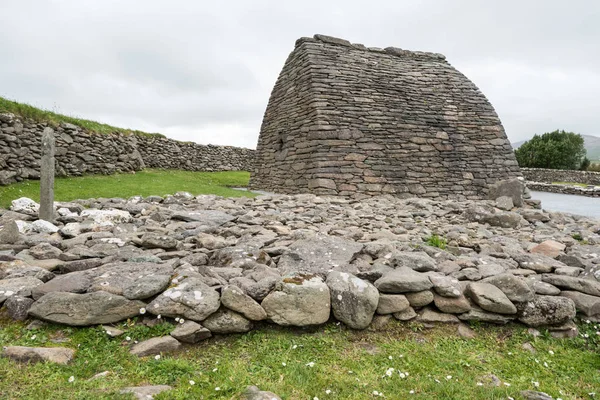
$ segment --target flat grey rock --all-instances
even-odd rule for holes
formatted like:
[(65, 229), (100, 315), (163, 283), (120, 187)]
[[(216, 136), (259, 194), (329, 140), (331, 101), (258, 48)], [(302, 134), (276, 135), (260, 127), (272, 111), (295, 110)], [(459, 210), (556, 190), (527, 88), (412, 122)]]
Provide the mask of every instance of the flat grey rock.
[(150, 400), (154, 399), (154, 395), (156, 395), (162, 392), (171, 390), (173, 387), (166, 385), (157, 385), (153, 386), (126, 387), (119, 392), (122, 394), (126, 394), (130, 393), (133, 394), (136, 400)]
[(434, 303), (437, 308), (441, 311), (445, 313), (455, 314), (459, 314), (470, 311), (471, 307), (470, 303), (463, 294), (462, 296), (455, 298), (445, 297), (434, 294)]
[(267, 318), (267, 314), (260, 304), (259, 304), (253, 299), (247, 295), (239, 288), (235, 286), (226, 286), (221, 293), (221, 301), (222, 305), (241, 314), (246, 318), (253, 321), (260, 321)]
[(458, 315), (458, 319), (465, 321), (475, 321), (491, 323), (503, 325), (516, 319), (516, 315), (513, 316), (505, 315), (489, 312), (477, 307), (473, 307), (470, 311)]
[(28, 297), (24, 297), (19, 295), (13, 295), (15, 296), (8, 297), (4, 303), (4, 307), (5, 307), (9, 317), (13, 319), (13, 320), (22, 321), (26, 320), (28, 316), (28, 311), (31, 306), (34, 302), (34, 300)]
[(374, 284), (377, 289), (384, 293), (399, 294), (410, 292), (416, 292), (430, 289), (433, 285), (427, 275), (417, 272), (410, 268), (406, 267), (401, 267), (385, 274), (379, 279)]
[(268, 319), (279, 325), (286, 326), (306, 326), (323, 324), (329, 320), (331, 306), (330, 292), (328, 286), (324, 283), (320, 277), (312, 275), (297, 274), (283, 278), (276, 284), (275, 290), (265, 297), (261, 304), (267, 313)]
[(461, 296), (462, 292), (461, 287), (458, 280), (454, 278), (446, 276), (434, 275), (430, 275), (429, 278), (433, 285), (433, 289), (438, 295), (446, 297), (452, 297), (457, 298)]
[(213, 333), (225, 334), (236, 333), (244, 333), (249, 331), (253, 328), (252, 322), (245, 318), (240, 314), (226, 308), (222, 308), (212, 314), (206, 319), (203, 322), (203, 326)]
[(383, 315), (387, 314), (391, 314), (401, 312), (409, 308), (410, 304), (405, 296), (401, 294), (387, 294), (379, 293), (379, 300), (376, 312)]
[(27, 297), (31, 296), (32, 291), (38, 286), (43, 285), (42, 281), (36, 278), (30, 276), (20, 277), (21, 278), (4, 279), (0, 280), (0, 306), (8, 298), (12, 296), (18, 295), (22, 296)]
[(560, 275), (544, 274), (542, 277), (543, 282), (549, 283), (560, 288), (576, 291), (594, 296), (600, 297), (600, 282), (594, 280), (582, 278)]
[(265, 391), (261, 391), (258, 387), (254, 386), (249, 386), (241, 396), (241, 400), (280, 400), (282, 399), (273, 392)]
[(130, 351), (130, 353), (137, 356), (142, 357), (175, 351), (181, 346), (180, 342), (171, 336), (165, 336), (161, 337), (157, 337), (146, 340), (133, 345)]
[(574, 301), (568, 298), (560, 296), (550, 296), (536, 295), (533, 300), (519, 306), (519, 321), (526, 325), (535, 327), (545, 325), (559, 325), (571, 320), (576, 316), (576, 309)]
[(52, 292), (43, 296), (34, 303), (29, 310), (29, 316), (50, 322), (74, 326), (85, 326), (118, 322), (139, 315), (141, 309), (146, 305), (142, 302), (129, 300), (121, 296), (101, 291), (90, 293), (80, 294), (61, 292)]
[(502, 291), (495, 286), (489, 283), (471, 282), (467, 287), (466, 293), (478, 306), (487, 311), (500, 314), (516, 314), (517, 310), (515, 306)]
[(454, 315), (440, 312), (434, 310), (430, 308), (426, 308), (417, 316), (417, 321), (423, 323), (450, 323), (457, 324), (461, 321)]
[(419, 272), (436, 271), (437, 267), (435, 260), (428, 255), (427, 253), (423, 252), (393, 252), (389, 262), (395, 267), (407, 267)]
[(149, 298), (162, 292), (169, 285), (173, 272), (173, 268), (170, 264), (140, 263), (128, 263), (124, 262), (104, 265), (95, 269), (86, 271), (92, 278), (89, 291), (96, 291), (101, 290), (120, 295), (132, 300), (141, 300)]
[(529, 286), (524, 279), (515, 276), (507, 273), (508, 274), (501, 274), (484, 279), (480, 282), (492, 284), (502, 291), (510, 301), (517, 302), (523, 302), (532, 300), (534, 296), (534, 291)]
[(327, 275), (326, 283), (329, 288), (331, 295), (331, 305), (334, 316), (337, 320), (342, 322), (349, 327), (355, 329), (365, 329), (371, 322), (378, 306), (379, 298), (379, 292), (371, 283), (346, 272), (333, 271)]
[(201, 325), (191, 320), (187, 320), (182, 324), (177, 325), (175, 329), (169, 334), (176, 339), (181, 342), (194, 344), (206, 339), (212, 336), (211, 332), (207, 329)]
[(220, 297), (218, 292), (214, 289), (206, 285), (202, 280), (195, 278), (186, 278), (175, 286), (168, 289), (155, 298), (147, 307), (147, 311), (153, 314), (171, 317), (184, 317), (198, 322), (202, 321), (219, 309), (220, 303)]
[(423, 307), (430, 304), (434, 301), (434, 293), (430, 290), (423, 290), (425, 291), (413, 292), (405, 293), (405, 296), (409, 302), (410, 306), (414, 308), (418, 308)]
[(59, 364), (68, 364), (73, 358), (76, 351), (72, 349), (59, 347), (36, 347), (14, 346), (5, 346), (3, 348), (2, 355), (15, 361), (22, 363), (35, 363), (44, 361)]
[(586, 317), (600, 316), (600, 297), (590, 295), (574, 291), (562, 291), (559, 296), (565, 297), (571, 299), (574, 303), (577, 311), (582, 312)]

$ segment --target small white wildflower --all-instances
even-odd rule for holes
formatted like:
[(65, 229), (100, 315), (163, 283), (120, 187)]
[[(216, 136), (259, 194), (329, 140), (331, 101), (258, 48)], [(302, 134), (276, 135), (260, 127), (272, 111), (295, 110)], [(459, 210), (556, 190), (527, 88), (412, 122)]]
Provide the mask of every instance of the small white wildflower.
[(600, 335), (600, 331), (598, 331), (597, 330), (596, 335)]
[(413, 394), (416, 392), (414, 390), (410, 390), (409, 393), (409, 394)]
[(178, 317), (176, 317), (175, 320), (177, 322), (179, 322), (180, 318)]
[(294, 345), (293, 344), (292, 349), (295, 349), (299, 346), (295, 345)]
[(315, 396), (314, 398), (313, 396), (313, 400), (319, 400), (319, 398)]
[(514, 400), (514, 398), (513, 398), (509, 396), (508, 398), (507, 396), (507, 400)]
[(399, 377), (403, 379), (406, 378), (406, 374), (402, 372), (400, 372), (399, 375)]
[(546, 362), (543, 363), (544, 367), (549, 367), (548, 363)]
[(157, 317), (155, 318), (160, 319), (163, 317), (160, 315), (161, 314), (157, 315)]
[(503, 384), (508, 387), (512, 385), (511, 384), (507, 382), (504, 382)]
[(182, 318), (180, 318), (179, 322), (180, 324), (184, 324), (185, 320)]
[(438, 379), (434, 379), (435, 382), (437, 383), (441, 383)]
[(138, 341), (136, 340), (135, 339), (134, 344), (138, 344)]
[(389, 357), (388, 355), (388, 359), (391, 360), (393, 359), (393, 356), (390, 355)]
[(219, 391), (222, 389), (219, 387), (215, 387), (215, 391)]
[(70, 376), (68, 379), (69, 384), (70, 383), (74, 382), (75, 378), (74, 376)]
[(379, 394), (379, 392), (375, 390), (375, 391), (372, 392), (373, 395), (378, 396)]
[(348, 371), (349, 374), (353, 374), (353, 371), (349, 370), (351, 371)]
[(193, 386), (194, 384), (195, 386), (195, 381), (191, 380), (190, 379), (189, 384)]
[(483, 383), (481, 382), (477, 382), (476, 385), (479, 386), (483, 386)]
[(447, 381), (448, 380), (452, 379), (452, 377), (453, 376), (449, 375), (447, 376), (446, 377)]
[(144, 314), (146, 313), (146, 309), (142, 307), (143, 308), (140, 308), (139, 312), (140, 314)]
[(36, 338), (36, 335), (32, 335), (30, 339), (33, 340), (37, 339)]
[(555, 351), (550, 350), (549, 349), (549, 354), (552, 355), (556, 354), (553, 352)]
[(282, 362), (282, 366), (284, 366), (284, 367), (288, 365), (284, 362)]
[(313, 361), (310, 362), (306, 364), (305, 365), (312, 368), (313, 366), (314, 368), (315, 362), (311, 362)]
[(508, 355), (512, 355), (512, 352), (508, 352)]
[(585, 338), (589, 338), (589, 333), (588, 335), (587, 333), (583, 335)]
[(159, 360), (161, 357), (159, 353), (157, 356), (156, 354), (155, 358), (154, 356), (155, 360)]
[(211, 371), (213, 372), (217, 372), (218, 368), (215, 368)]
[(391, 377), (394, 370), (394, 368), (388, 368), (385, 373), (386, 376)]
[(329, 389), (328, 389), (326, 390), (325, 391), (326, 394), (330, 394), (333, 392)]
[(592, 322), (589, 320), (584, 321), (587, 323), (585, 324), (589, 324)]
[(127, 341), (131, 341), (131, 337), (128, 336), (124, 339)]

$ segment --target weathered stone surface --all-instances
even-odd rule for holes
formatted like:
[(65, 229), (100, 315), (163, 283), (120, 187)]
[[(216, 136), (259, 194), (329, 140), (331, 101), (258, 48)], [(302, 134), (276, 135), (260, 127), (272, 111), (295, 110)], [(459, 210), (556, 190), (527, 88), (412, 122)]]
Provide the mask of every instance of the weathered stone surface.
[(14, 221), (9, 221), (3, 225), (0, 229), (0, 244), (12, 244), (17, 242), (20, 238), (20, 234), (19, 229), (17, 225)]
[(384, 293), (389, 293), (393, 294), (398, 293), (416, 292), (430, 289), (433, 285), (427, 275), (417, 272), (410, 268), (406, 267), (401, 267), (385, 274), (375, 282), (375, 287)]
[(466, 294), (483, 309), (490, 312), (501, 314), (514, 314), (518, 311), (515, 306), (502, 291), (495, 286), (488, 283), (472, 282), (467, 287)]
[(504, 315), (486, 311), (478, 307), (473, 307), (470, 311), (458, 315), (458, 319), (465, 321), (476, 321), (492, 323), (497, 324), (505, 324), (515, 319), (517, 316), (508, 315)]
[(566, 246), (563, 244), (554, 240), (547, 240), (534, 247), (530, 250), (531, 253), (535, 253), (542, 254), (548, 257), (556, 258), (565, 250)]
[(462, 295), (457, 298), (443, 297), (436, 294), (434, 296), (434, 303), (437, 308), (441, 311), (445, 313), (456, 314), (467, 312), (471, 310), (471, 306), (469, 302), (466, 297)]
[(405, 296), (400, 294), (386, 294), (380, 293), (379, 300), (376, 312), (379, 314), (391, 314), (401, 312), (409, 308), (410, 304)]
[(266, 319), (267, 317), (266, 311), (262, 307), (262, 306), (249, 296), (244, 293), (241, 289), (235, 286), (227, 286), (222, 290), (221, 297), (221, 301), (222, 305), (241, 314), (246, 318), (253, 321), (260, 321)]
[(141, 239), (142, 243), (141, 243), (143, 247), (151, 249), (158, 248), (169, 250), (174, 250), (177, 246), (177, 241), (175, 238), (165, 235), (159, 235), (151, 233), (146, 233), (148, 234), (143, 235)]
[(519, 307), (519, 321), (529, 326), (556, 325), (562, 324), (574, 318), (576, 313), (575, 303), (569, 298), (558, 296), (550, 296), (536, 295), (533, 300), (526, 303), (522, 303)]
[(42, 347), (7, 346), (3, 347), (2, 355), (15, 361), (22, 363), (35, 363), (45, 361), (60, 364), (68, 364), (73, 358), (76, 351), (72, 349), (59, 347), (50, 347), (48, 348)]
[(166, 385), (156, 385), (154, 386), (126, 387), (119, 392), (122, 394), (133, 394), (136, 400), (150, 400), (154, 399), (154, 395), (167, 391), (171, 390), (173, 387)]
[(511, 302), (523, 302), (532, 300), (534, 296), (534, 291), (527, 284), (524, 279), (515, 276), (511, 274), (501, 274), (481, 280), (481, 282), (492, 284), (502, 291)]
[(335, 318), (353, 329), (364, 329), (369, 326), (378, 307), (379, 299), (379, 292), (371, 283), (363, 280), (351, 274), (343, 272), (333, 271), (327, 275), (326, 283), (329, 288), (331, 296), (331, 306)]
[(460, 284), (458, 280), (448, 276), (430, 275), (429, 278), (433, 285), (433, 289), (438, 295), (446, 297), (452, 297), (456, 298), (461, 296), (462, 292)]
[(29, 310), (29, 314), (35, 318), (51, 322), (75, 326), (84, 326), (117, 322), (138, 315), (145, 304), (139, 301), (133, 301), (120, 296), (101, 291), (92, 293), (80, 294), (61, 292), (52, 292), (43, 296), (33, 304)]
[(323, 235), (310, 239), (305, 239), (294, 242), (282, 255), (278, 264), (278, 268), (283, 275), (295, 272), (310, 273), (326, 273), (338, 266), (349, 264), (355, 254), (357, 254), (362, 249), (363, 245), (352, 241), (337, 237)]
[(542, 277), (543, 282), (549, 283), (556, 286), (560, 288), (572, 290), (591, 295), (600, 297), (600, 282), (598, 281), (588, 279), (559, 275), (544, 274)]
[(418, 292), (413, 292), (405, 293), (405, 296), (409, 302), (410, 306), (416, 308), (423, 307), (433, 302), (434, 300), (434, 296), (430, 289)]
[(427, 323), (459, 323), (460, 321), (456, 316), (449, 314), (441, 313), (430, 308), (425, 308), (419, 315), (417, 319), (418, 322)]
[(206, 339), (212, 336), (210, 330), (206, 329), (201, 325), (191, 320), (187, 320), (182, 324), (177, 325), (175, 329), (169, 334), (176, 339), (181, 342), (194, 344)]
[(495, 200), (503, 196), (510, 197), (515, 207), (523, 207), (523, 196), (524, 186), (523, 182), (518, 179), (510, 179), (497, 182), (489, 186), (488, 198), (494, 200)]
[(204, 326), (213, 333), (227, 334), (230, 333), (242, 333), (250, 331), (252, 328), (252, 322), (245, 318), (240, 314), (226, 308), (222, 308), (210, 315), (207, 319), (202, 322)]
[(532, 270), (538, 273), (545, 273), (552, 272), (555, 268), (564, 267), (564, 264), (550, 257), (548, 257), (542, 254), (518, 254), (513, 257), (519, 264), (520, 268), (528, 269)]
[(89, 291), (94, 291), (101, 290), (120, 295), (132, 300), (139, 300), (149, 298), (161, 292), (169, 285), (171, 276), (173, 273), (173, 267), (168, 264), (142, 263), (116, 263), (104, 265), (92, 271), (87, 271), (84, 273), (93, 276), (90, 286)]
[(20, 277), (21, 278), (4, 279), (0, 280), (0, 306), (9, 297), (17, 295), (27, 297), (31, 296), (32, 291), (37, 287), (43, 284), (42, 280), (30, 276)]
[(92, 279), (88, 274), (81, 272), (75, 272), (73, 273), (64, 275), (60, 275), (45, 283), (34, 288), (31, 293), (33, 298), (36, 300), (48, 293), (55, 292), (84, 293), (91, 287)]
[(559, 296), (565, 297), (571, 299), (574, 303), (577, 311), (578, 311), (589, 317), (600, 315), (600, 297), (593, 296), (574, 291), (561, 291)]
[(179, 341), (174, 338), (170, 336), (164, 336), (162, 337), (157, 337), (149, 339), (133, 345), (130, 351), (131, 354), (141, 357), (160, 354), (177, 350), (181, 345)]
[(10, 318), (14, 320), (21, 321), (26, 320), (28, 316), (28, 311), (34, 301), (33, 299), (26, 297), (16, 295), (7, 298), (4, 305)]
[(411, 320), (417, 317), (417, 313), (415, 311), (412, 307), (408, 307), (408, 308), (402, 311), (393, 314), (394, 318), (401, 321), (406, 321)]
[(242, 395), (241, 400), (281, 400), (281, 398), (272, 392), (266, 391), (261, 391), (258, 387), (254, 386), (249, 386)]
[(531, 288), (532, 287), (536, 294), (547, 295), (559, 295), (561, 291), (561, 290), (555, 286), (545, 282), (536, 280), (536, 281), (529, 283)]
[(218, 293), (199, 279), (195, 278), (187, 278), (177, 285), (168, 289), (153, 300), (147, 307), (147, 311), (153, 314), (171, 317), (178, 317), (182, 316), (188, 319), (200, 322), (218, 310), (220, 305), (220, 297)]
[(519, 392), (521, 396), (522, 396), (524, 400), (554, 400), (552, 396), (548, 395), (547, 393), (536, 391), (526, 390), (524, 390)]
[(394, 252), (390, 260), (391, 264), (397, 267), (407, 267), (419, 272), (435, 271), (437, 267), (435, 260), (430, 257), (427, 253), (423, 252)]
[(269, 319), (278, 325), (289, 326), (300, 326), (317, 325), (325, 323), (329, 319), (331, 306), (330, 292), (328, 287), (319, 277), (310, 275), (297, 274), (285, 278), (277, 283), (275, 290), (264, 299), (261, 304), (267, 313)]
[[(316, 35), (314, 39), (301, 38), (288, 58), (272, 93), (261, 130), (250, 188), (286, 193), (341, 194), (358, 198), (380, 194), (413, 195), (444, 198), (462, 196), (487, 197), (489, 183), (520, 177), (518, 165), (498, 117), (483, 95), (470, 89), (474, 86), (462, 75), (451, 67), (442, 55), (402, 50), (390, 47), (380, 51), (350, 44), (346, 40)], [(437, 86), (436, 95), (424, 102), (419, 93)], [(521, 204), (522, 182), (516, 181), (521, 191), (514, 201)], [(461, 112), (461, 104), (468, 104), (469, 113)], [(444, 127), (443, 131), (432, 121), (439, 121)], [(457, 151), (461, 153), (461, 162), (456, 159)], [(343, 110), (340, 114), (329, 110)], [(411, 110), (398, 114), (397, 110)], [(306, 109), (317, 110), (307, 114)], [(496, 191), (497, 197), (505, 192)]]

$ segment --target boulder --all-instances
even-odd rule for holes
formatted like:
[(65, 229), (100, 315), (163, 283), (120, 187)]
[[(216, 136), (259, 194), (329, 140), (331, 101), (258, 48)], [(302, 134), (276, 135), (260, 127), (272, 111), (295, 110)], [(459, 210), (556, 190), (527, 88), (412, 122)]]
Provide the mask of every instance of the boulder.
[(141, 246), (145, 248), (152, 249), (156, 249), (156, 248), (168, 250), (173, 250), (177, 248), (178, 243), (176, 239), (171, 236), (167, 235), (160, 235), (153, 233), (147, 233), (142, 236), (141, 241)]
[(211, 332), (207, 329), (201, 325), (191, 320), (187, 320), (182, 324), (177, 325), (175, 329), (169, 334), (176, 339), (181, 342), (194, 344), (206, 339), (212, 336)]
[(542, 277), (542, 281), (551, 284), (560, 288), (576, 291), (594, 296), (600, 297), (600, 282), (595, 280), (562, 275), (544, 274)]
[(498, 275), (484, 279), (480, 282), (492, 284), (502, 291), (511, 302), (523, 302), (532, 300), (534, 296), (534, 291), (527, 284), (524, 279), (515, 276), (507, 273)]
[(258, 387), (254, 386), (249, 386), (246, 390), (242, 395), (241, 400), (281, 400), (281, 398), (272, 392), (266, 391), (261, 391)]
[(331, 307), (330, 302), (330, 292), (328, 286), (323, 282), (321, 278), (315, 275), (299, 274), (295, 274), (286, 277), (279, 281), (275, 287), (274, 291), (264, 298), (261, 304), (267, 313), (268, 319), (279, 325), (288, 326), (305, 326), (322, 324), (328, 321)]
[(562, 254), (566, 247), (565, 245), (561, 243), (554, 240), (547, 240), (531, 248), (530, 252), (544, 255), (548, 257), (555, 258)]
[(313, 238), (299, 240), (293, 243), (284, 251), (278, 263), (278, 268), (283, 276), (284, 275), (294, 272), (327, 274), (328, 272), (336, 267), (349, 264), (353, 257), (362, 250), (363, 245), (340, 237), (324, 235), (320, 235)]
[(515, 306), (502, 291), (492, 284), (477, 282), (470, 282), (467, 287), (466, 294), (478, 305), (483, 309), (490, 312), (501, 314), (514, 314), (518, 311)]
[(413, 292), (405, 293), (405, 296), (409, 302), (410, 306), (414, 308), (420, 308), (432, 303), (434, 300), (434, 296), (431, 290), (426, 290), (418, 292)]
[(60, 275), (45, 283), (36, 287), (32, 291), (32, 297), (36, 300), (49, 293), (54, 292), (85, 293), (91, 287), (92, 279), (90, 275), (83, 272), (75, 272), (70, 274)]
[(427, 275), (417, 272), (410, 268), (406, 267), (399, 267), (399, 268), (388, 272), (375, 282), (375, 286), (380, 292), (394, 294), (412, 292), (417, 292), (430, 289), (433, 285)]
[(408, 308), (402, 311), (393, 314), (394, 318), (401, 321), (406, 321), (414, 319), (417, 315), (417, 314), (413, 308), (409, 306)]
[(401, 294), (386, 294), (380, 293), (379, 300), (376, 312), (379, 314), (391, 314), (401, 312), (409, 308), (410, 304), (405, 296)]
[(41, 280), (30, 276), (25, 276), (25, 277), (6, 279), (0, 280), (0, 306), (9, 297), (18, 295), (19, 296), (27, 297), (31, 296), (33, 290), (37, 287), (44, 284)]
[(0, 229), (0, 244), (12, 244), (18, 242), (20, 238), (20, 234), (19, 229), (17, 225), (14, 221), (9, 221), (3, 225)]
[(22, 197), (15, 200), (12, 200), (10, 209), (15, 212), (37, 217), (39, 210), (39, 204), (34, 201), (26, 197)]
[(520, 303), (518, 317), (519, 321), (529, 326), (556, 325), (562, 324), (571, 320), (575, 317), (576, 313), (575, 303), (569, 298), (558, 296), (552, 296), (536, 295), (533, 300), (526, 303)]
[(127, 387), (121, 390), (119, 394), (132, 394), (136, 400), (150, 400), (154, 399), (154, 395), (167, 391), (172, 389), (172, 387), (167, 385), (155, 385), (152, 386)]
[(8, 314), (8, 316), (14, 320), (21, 321), (26, 320), (28, 316), (28, 311), (31, 306), (34, 302), (34, 300), (28, 297), (24, 297), (19, 295), (8, 297), (4, 304)]
[(515, 207), (523, 207), (523, 194), (525, 187), (524, 183), (520, 180), (515, 178), (496, 182), (490, 185), (489, 186), (488, 199), (495, 200), (503, 196), (510, 197)]
[(507, 211), (509, 211), (513, 209), (514, 208), (514, 204), (512, 198), (508, 196), (501, 196), (496, 199), (495, 200), (495, 206), (500, 209)]
[(542, 254), (532, 254), (523, 253), (519, 254), (516, 254), (513, 256), (514, 260), (518, 262), (519, 266), (524, 269), (532, 270), (538, 273), (548, 273), (553, 271), (554, 269), (566, 266), (566, 265), (550, 257), (546, 256)]
[(331, 296), (331, 305), (335, 318), (353, 329), (364, 329), (369, 326), (377, 309), (379, 300), (379, 292), (372, 284), (346, 272), (333, 271), (327, 275), (326, 283), (329, 288)]
[(252, 322), (245, 318), (240, 314), (226, 308), (222, 308), (211, 315), (205, 320), (203, 322), (204, 327), (213, 333), (227, 334), (232, 333), (242, 333), (250, 331), (252, 328)]
[(153, 355), (157, 355), (162, 353), (174, 351), (178, 349), (181, 345), (179, 341), (174, 338), (170, 336), (164, 336), (162, 337), (157, 337), (146, 340), (133, 345), (130, 351), (131, 354), (136, 355), (142, 357)]
[(202, 321), (219, 309), (220, 305), (220, 297), (218, 292), (213, 288), (208, 286), (201, 280), (197, 278), (187, 278), (175, 286), (170, 288), (155, 298), (147, 307), (147, 311), (153, 314), (171, 317), (184, 317), (198, 322)]
[(430, 275), (429, 278), (433, 285), (433, 289), (438, 295), (446, 297), (452, 297), (457, 298), (462, 296), (462, 292), (460, 284), (458, 280), (454, 278), (446, 276), (434, 275)]
[(267, 317), (266, 311), (256, 301), (246, 294), (239, 288), (235, 286), (227, 286), (222, 290), (221, 297), (221, 301), (222, 305), (241, 314), (246, 318), (253, 321), (260, 321), (266, 319)]
[(91, 208), (83, 210), (80, 214), (82, 218), (91, 220), (100, 226), (112, 226), (117, 224), (121, 224), (128, 223), (132, 222), (132, 217), (130, 213), (126, 211), (114, 209), (95, 209)]
[(149, 298), (161, 292), (168, 287), (173, 273), (173, 268), (170, 264), (140, 263), (120, 263), (107, 264), (101, 267), (91, 270), (85, 271), (85, 273), (93, 277), (90, 286), (89, 291), (96, 291), (101, 290), (120, 295), (132, 300), (140, 300)]
[[(562, 291), (559, 296), (565, 297), (571, 299), (574, 303), (577, 311), (582, 312), (586, 317), (600, 316), (600, 297), (593, 296), (574, 291)], [(8, 306), (8, 300), (7, 302), (7, 308)]]
[(47, 348), (43, 347), (6, 346), (5, 346), (3, 349), (2, 355), (15, 361), (22, 363), (35, 363), (45, 361), (60, 364), (68, 364), (73, 358), (76, 351), (72, 349), (59, 347), (51, 347)]
[(471, 307), (470, 303), (467, 298), (463, 295), (457, 298), (444, 297), (436, 294), (434, 296), (434, 303), (437, 308), (441, 311), (445, 313), (458, 314), (470, 311)]
[(423, 252), (393, 252), (389, 262), (395, 267), (407, 267), (419, 272), (433, 271), (437, 270), (437, 266), (435, 260), (428, 255), (427, 253)]
[(146, 305), (142, 302), (129, 300), (124, 297), (100, 291), (91, 293), (80, 294), (61, 292), (52, 292), (43, 296), (34, 303), (29, 310), (29, 316), (43, 320), (73, 326), (85, 326), (118, 322), (139, 315), (141, 309)]

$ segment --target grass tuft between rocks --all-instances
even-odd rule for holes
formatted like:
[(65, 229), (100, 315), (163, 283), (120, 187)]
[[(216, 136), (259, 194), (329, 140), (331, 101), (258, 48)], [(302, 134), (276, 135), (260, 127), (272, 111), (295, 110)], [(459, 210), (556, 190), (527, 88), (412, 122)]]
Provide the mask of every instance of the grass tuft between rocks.
[[(129, 354), (128, 350), (133, 342), (167, 334), (175, 326), (166, 321), (151, 328), (134, 319), (115, 325), (126, 332), (121, 337), (110, 338), (101, 327), (75, 328), (52, 325), (31, 331), (24, 330), (25, 324), (1, 319), (0, 342), (4, 345), (44, 346), (64, 346), (76, 349), (75, 359), (67, 366), (43, 363), (24, 365), (0, 357), (0, 399), (132, 399), (118, 392), (124, 387), (142, 385), (171, 385), (173, 390), (156, 395), (155, 399), (237, 399), (246, 386), (251, 385), (277, 393), (284, 399), (365, 399), (381, 397), (391, 399), (494, 399), (519, 398), (520, 390), (538, 390), (563, 399), (589, 399), (600, 387), (600, 338), (597, 324), (580, 322), (580, 336), (574, 339), (553, 339), (544, 330), (539, 337), (533, 337), (520, 324), (502, 327), (473, 325), (477, 338), (468, 340), (457, 336), (455, 327), (443, 326), (427, 329), (415, 323), (409, 324), (392, 321), (380, 330), (352, 331), (332, 322), (317, 328), (301, 330), (265, 325), (247, 334), (214, 337), (195, 345), (185, 345), (176, 353), (140, 358)], [(491, 374), (499, 379), (499, 386), (491, 385)], [(522, 347), (525, 342), (531, 343), (535, 353)], [(109, 371), (105, 376), (93, 379), (94, 375)]]
[[(202, 194), (212, 194), (229, 197), (253, 197), (257, 195), (250, 192), (231, 189), (231, 187), (246, 187), (251, 173), (244, 171), (204, 172), (173, 170), (148, 169), (132, 174), (95, 175), (59, 178), (55, 179), (55, 201), (68, 201), (77, 199), (118, 197), (125, 198), (138, 195), (144, 196), (173, 194), (179, 191), (187, 191), (195, 195)], [(0, 207), (9, 208), (12, 200), (22, 197), (27, 197), (39, 202), (40, 181), (28, 180), (7, 186), (0, 186)]]

